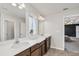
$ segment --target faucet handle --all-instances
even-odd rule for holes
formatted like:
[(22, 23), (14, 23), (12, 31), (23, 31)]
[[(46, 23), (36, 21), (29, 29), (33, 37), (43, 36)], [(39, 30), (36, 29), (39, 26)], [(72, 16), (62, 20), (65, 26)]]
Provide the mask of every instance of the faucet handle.
[(16, 44), (20, 42), (18, 41), (17, 39), (15, 42)]

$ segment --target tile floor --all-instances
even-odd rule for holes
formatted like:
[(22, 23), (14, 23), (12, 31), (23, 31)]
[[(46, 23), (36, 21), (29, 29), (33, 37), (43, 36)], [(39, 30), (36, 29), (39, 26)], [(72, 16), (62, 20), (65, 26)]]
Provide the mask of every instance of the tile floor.
[(71, 51), (79, 51), (79, 38), (73, 37), (70, 38), (74, 41), (70, 42), (65, 42), (65, 46), (66, 50)]
[(79, 52), (73, 52), (60, 50), (54, 49), (52, 48), (48, 50), (48, 52), (43, 56), (79, 56)]

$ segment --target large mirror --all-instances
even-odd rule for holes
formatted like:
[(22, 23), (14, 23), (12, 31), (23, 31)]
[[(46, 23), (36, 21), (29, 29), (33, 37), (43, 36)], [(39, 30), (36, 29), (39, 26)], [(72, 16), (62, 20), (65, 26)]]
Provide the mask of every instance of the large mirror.
[(21, 4), (22, 6), (22, 3), (16, 3), (16, 5), (11, 3), (2, 3), (4, 4), (0, 4), (0, 13), (1, 11), (0, 16), (1, 14), (0, 21), (0, 41), (14, 40), (14, 39), (18, 38), (22, 38), (26, 37), (26, 28), (25, 15), (25, 8), (20, 7)]
[[(14, 40), (15, 38), (15, 40), (19, 38), (25, 38), (27, 35), (27, 38), (30, 33), (31, 36), (29, 37), (35, 36), (35, 38), (37, 34), (38, 36), (39, 32), (39, 24), (38, 15), (34, 14), (32, 10), (31, 11), (32, 7), (30, 5), (30, 9), (29, 8), (25, 8), (26, 5), (27, 7), (27, 4), (19, 3), (13, 3), (15, 4), (11, 3), (2, 3), (4, 4), (0, 4), (0, 13), (1, 11), (0, 16), (1, 14), (0, 20), (1, 18), (0, 23), (0, 41)], [(28, 11), (30, 10), (30, 12)]]
[(24, 22), (20, 22), (19, 25), (19, 38), (23, 38), (26, 37), (26, 23), (24, 19)]
[(39, 27), (38, 23), (39, 25), (38, 19), (32, 16), (29, 16), (29, 33), (32, 35), (37, 35), (38, 33), (38, 25)]
[(5, 40), (9, 40), (14, 39), (14, 22), (13, 22), (6, 20), (4, 22), (4, 30), (5, 34), (4, 32)]

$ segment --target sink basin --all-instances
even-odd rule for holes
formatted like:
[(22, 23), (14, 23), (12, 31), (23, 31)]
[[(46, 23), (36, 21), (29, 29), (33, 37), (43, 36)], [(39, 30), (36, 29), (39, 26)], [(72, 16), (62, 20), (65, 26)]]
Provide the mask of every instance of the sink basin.
[(13, 49), (17, 49), (24, 48), (26, 46), (30, 45), (29, 42), (19, 42), (21, 43), (14, 44), (12, 47)]
[(41, 36), (37, 35), (35, 36), (30, 36), (31, 41), (32, 40), (35, 40), (39, 38)]

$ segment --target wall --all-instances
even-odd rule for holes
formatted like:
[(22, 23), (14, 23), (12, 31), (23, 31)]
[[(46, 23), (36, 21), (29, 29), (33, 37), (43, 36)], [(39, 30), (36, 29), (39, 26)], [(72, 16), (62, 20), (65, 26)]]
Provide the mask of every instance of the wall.
[(21, 38), (26, 37), (26, 23), (21, 22), (21, 32), (20, 30), (21, 34)]
[(44, 24), (45, 28), (44, 27), (45, 31), (44, 33), (47, 34), (51, 34), (52, 36), (51, 44), (51, 48), (54, 48), (64, 50), (64, 26), (63, 13), (60, 13), (56, 14), (46, 17), (45, 26)]
[(0, 42), (1, 40), (1, 12), (0, 14)]
[[(63, 25), (64, 22), (63, 17), (63, 13), (59, 13), (59, 14), (52, 15), (48, 17), (46, 17), (46, 21), (44, 22), (39, 22), (39, 34), (43, 34), (43, 33), (47, 34), (47, 33), (52, 35), (51, 45), (52, 43), (51, 48), (55, 48), (64, 50), (64, 23)], [(29, 21), (28, 23), (28, 18), (29, 14), (30, 14), (36, 17), (37, 18), (40, 14), (37, 10), (30, 5), (27, 5), (26, 14), (26, 23), (27, 27), (26, 28), (27, 36), (29, 31), (28, 30), (29, 24), (28, 26)], [(51, 28), (51, 26), (52, 26), (52, 27)]]

